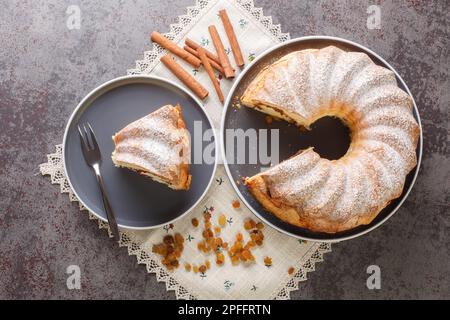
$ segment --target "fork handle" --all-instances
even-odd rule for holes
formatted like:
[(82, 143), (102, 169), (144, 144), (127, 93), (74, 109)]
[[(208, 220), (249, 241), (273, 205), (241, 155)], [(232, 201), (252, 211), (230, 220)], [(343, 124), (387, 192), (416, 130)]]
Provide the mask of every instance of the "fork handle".
[(95, 173), (101, 193), (104, 206), (107, 216), (107, 218), (113, 237), (117, 240), (121, 239), (120, 238), (118, 227), (112, 207), (111, 207), (109, 199), (105, 189), (103, 181), (98, 165), (97, 164), (94, 168)]

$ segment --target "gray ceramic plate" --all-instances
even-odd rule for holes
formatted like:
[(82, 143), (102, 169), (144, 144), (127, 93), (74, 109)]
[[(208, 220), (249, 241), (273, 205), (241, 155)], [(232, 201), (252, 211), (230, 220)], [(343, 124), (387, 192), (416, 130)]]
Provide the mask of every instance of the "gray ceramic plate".
[(319, 233), (285, 223), (265, 210), (254, 198), (242, 183), (237, 184), (236, 181), (240, 181), (242, 177), (251, 176), (260, 172), (262, 165), (238, 164), (228, 164), (225, 158), (226, 148), (226, 139), (225, 130), (241, 128), (245, 130), (250, 128), (263, 129), (279, 129), (280, 139), (280, 161), (286, 159), (294, 154), (299, 150), (312, 146), (323, 156), (335, 160), (344, 154), (349, 143), (348, 130), (337, 120), (326, 118), (320, 120), (315, 123), (311, 132), (299, 132), (298, 128), (283, 121), (274, 121), (270, 126), (265, 122), (263, 113), (244, 107), (238, 109), (233, 106), (251, 81), (262, 69), (290, 52), (310, 48), (321, 48), (329, 45), (333, 45), (351, 51), (358, 51), (367, 53), (375, 63), (390, 69), (396, 74), (398, 85), (411, 96), (410, 91), (399, 75), (388, 63), (375, 53), (365, 47), (350, 41), (333, 37), (312, 36), (294, 39), (272, 48), (262, 54), (240, 74), (229, 94), (226, 102), (222, 119), (221, 135), (222, 153), (225, 163), (225, 168), (233, 186), (242, 200), (253, 213), (280, 232), (302, 239), (324, 241), (339, 241), (356, 237), (366, 233), (378, 227), (397, 211), (409, 193), (417, 176), (420, 165), (422, 153), (422, 132), (418, 110), (414, 101), (414, 115), (420, 127), (420, 136), (417, 151), (418, 166), (407, 176), (403, 193), (399, 198), (394, 200), (383, 210), (379, 214), (371, 224), (335, 234)]
[[(192, 183), (189, 191), (175, 191), (164, 185), (126, 169), (115, 167), (111, 160), (111, 154), (114, 148), (111, 136), (128, 124), (154, 111), (164, 105), (180, 103), (188, 131), (194, 136), (194, 121), (201, 121), (201, 134), (210, 129), (212, 125), (201, 104), (193, 95), (174, 83), (160, 78), (147, 76), (126, 76), (109, 81), (92, 91), (76, 108), (67, 125), (64, 138), (63, 151), (65, 171), (71, 188), (83, 205), (99, 218), (106, 221), (106, 216), (94, 174), (86, 164), (81, 153), (79, 137), (76, 129), (78, 123), (90, 122), (94, 130), (102, 153), (101, 171), (119, 226), (132, 229), (148, 229), (170, 223), (188, 213), (203, 198), (213, 179), (217, 163), (215, 154), (213, 163), (191, 164)], [(201, 141), (191, 138), (191, 150), (202, 150), (212, 143), (217, 144), (214, 135), (210, 141)]]

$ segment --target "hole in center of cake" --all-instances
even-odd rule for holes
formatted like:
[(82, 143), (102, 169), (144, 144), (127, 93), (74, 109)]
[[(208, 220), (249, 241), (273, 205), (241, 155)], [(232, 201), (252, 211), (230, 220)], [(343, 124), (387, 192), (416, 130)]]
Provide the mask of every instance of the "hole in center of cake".
[(329, 116), (327, 116), (319, 119), (311, 125), (311, 130), (304, 133), (310, 137), (311, 145), (318, 154), (323, 158), (330, 160), (336, 160), (344, 156), (347, 152), (351, 143), (350, 130), (346, 124), (338, 118)]

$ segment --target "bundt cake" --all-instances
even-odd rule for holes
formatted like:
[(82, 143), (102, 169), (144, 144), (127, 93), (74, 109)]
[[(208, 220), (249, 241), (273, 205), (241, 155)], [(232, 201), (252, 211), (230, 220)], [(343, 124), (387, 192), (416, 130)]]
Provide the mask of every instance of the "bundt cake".
[(190, 137), (182, 116), (182, 111), (180, 106), (166, 105), (146, 116), (128, 125), (113, 136), (115, 148), (112, 154), (112, 161), (118, 167), (128, 168), (161, 183), (167, 184), (171, 188), (177, 190), (189, 190), (191, 180), (190, 169)]
[(318, 232), (335, 233), (370, 223), (385, 206), (401, 195), (406, 176), (417, 164), (416, 154), (419, 132), (419, 127), (412, 113), (412, 99), (397, 86), (395, 73), (374, 63), (365, 53), (345, 51), (334, 46), (320, 49), (309, 49), (290, 53), (264, 69), (253, 79), (241, 98), (244, 105), (308, 129), (312, 123), (324, 116), (338, 117), (349, 127), (351, 134), (351, 144), (346, 154), (338, 160), (329, 160), (322, 158), (311, 148), (299, 152), (288, 159), (252, 177), (246, 178), (245, 182), (249, 190), (264, 208), (286, 222)]

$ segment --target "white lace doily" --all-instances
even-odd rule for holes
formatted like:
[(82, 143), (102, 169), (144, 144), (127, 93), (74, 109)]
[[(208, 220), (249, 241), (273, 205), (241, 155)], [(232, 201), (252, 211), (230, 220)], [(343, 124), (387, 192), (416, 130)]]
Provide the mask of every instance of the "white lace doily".
[[(138, 231), (122, 230), (119, 245), (128, 247), (128, 254), (136, 256), (139, 263), (145, 264), (148, 272), (156, 274), (157, 280), (165, 282), (167, 290), (174, 290), (178, 299), (289, 299), (290, 291), (298, 289), (298, 282), (306, 280), (307, 273), (314, 270), (315, 263), (322, 261), (324, 253), (331, 251), (330, 244), (300, 241), (282, 234), (269, 227), (264, 230), (265, 238), (264, 245), (252, 251), (258, 262), (250, 266), (232, 266), (228, 259), (223, 267), (215, 267), (214, 258), (200, 254), (197, 248), (197, 242), (201, 237), (201, 228), (193, 228), (190, 222), (193, 217), (197, 217), (201, 222), (204, 210), (211, 212), (214, 220), (218, 214), (226, 214), (227, 224), (221, 235), (225, 241), (231, 241), (237, 232), (242, 230), (243, 220), (248, 217), (256, 219), (247, 208), (233, 209), (232, 201), (238, 198), (227, 178), (224, 168), (220, 165), (216, 173), (215, 182), (204, 199), (191, 214), (173, 224), (152, 231)], [(180, 17), (178, 23), (170, 26), (170, 32), (165, 36), (180, 44), (188, 37), (213, 50), (207, 29), (208, 25), (216, 25), (226, 48), (228, 48), (227, 39), (217, 14), (220, 9), (226, 9), (234, 26), (238, 39), (247, 39), (239, 42), (247, 64), (263, 51), (274, 44), (289, 39), (289, 34), (282, 33), (279, 25), (273, 25), (271, 18), (264, 16), (261, 8), (255, 8), (251, 0), (234, 1), (228, 0), (198, 0), (195, 6), (187, 8), (187, 14)], [(179, 232), (186, 236), (185, 247), (181, 262), (201, 263), (206, 259), (212, 260), (212, 267), (205, 274), (188, 272), (182, 268), (170, 273), (159, 263), (160, 259), (151, 252), (152, 245), (161, 242), (163, 235)], [(41, 165), (40, 170), (43, 175), (50, 175), (52, 183), (60, 185), (61, 193), (68, 193), (71, 201), (78, 201), (71, 190), (64, 173), (62, 154), (62, 146), (58, 145), (54, 154), (48, 155), (48, 162)], [(128, 71), (129, 74), (153, 74), (179, 82), (159, 62), (159, 58), (165, 51), (156, 45), (153, 50), (144, 53), (144, 59), (136, 62), (136, 67)], [(196, 77), (211, 93), (209, 98), (204, 102), (205, 109), (213, 120), (215, 127), (219, 127), (222, 106), (219, 102), (205, 72), (194, 69), (178, 59), (180, 63)], [(89, 218), (97, 221), (99, 228), (109, 230), (108, 225), (89, 213)], [(220, 84), (225, 95), (230, 89), (232, 82), (223, 80)], [(266, 267), (263, 262), (264, 256), (271, 256), (273, 263), (271, 267)], [(290, 276), (287, 271), (292, 266), (296, 271)], [(80, 203), (80, 211), (84, 209)]]

